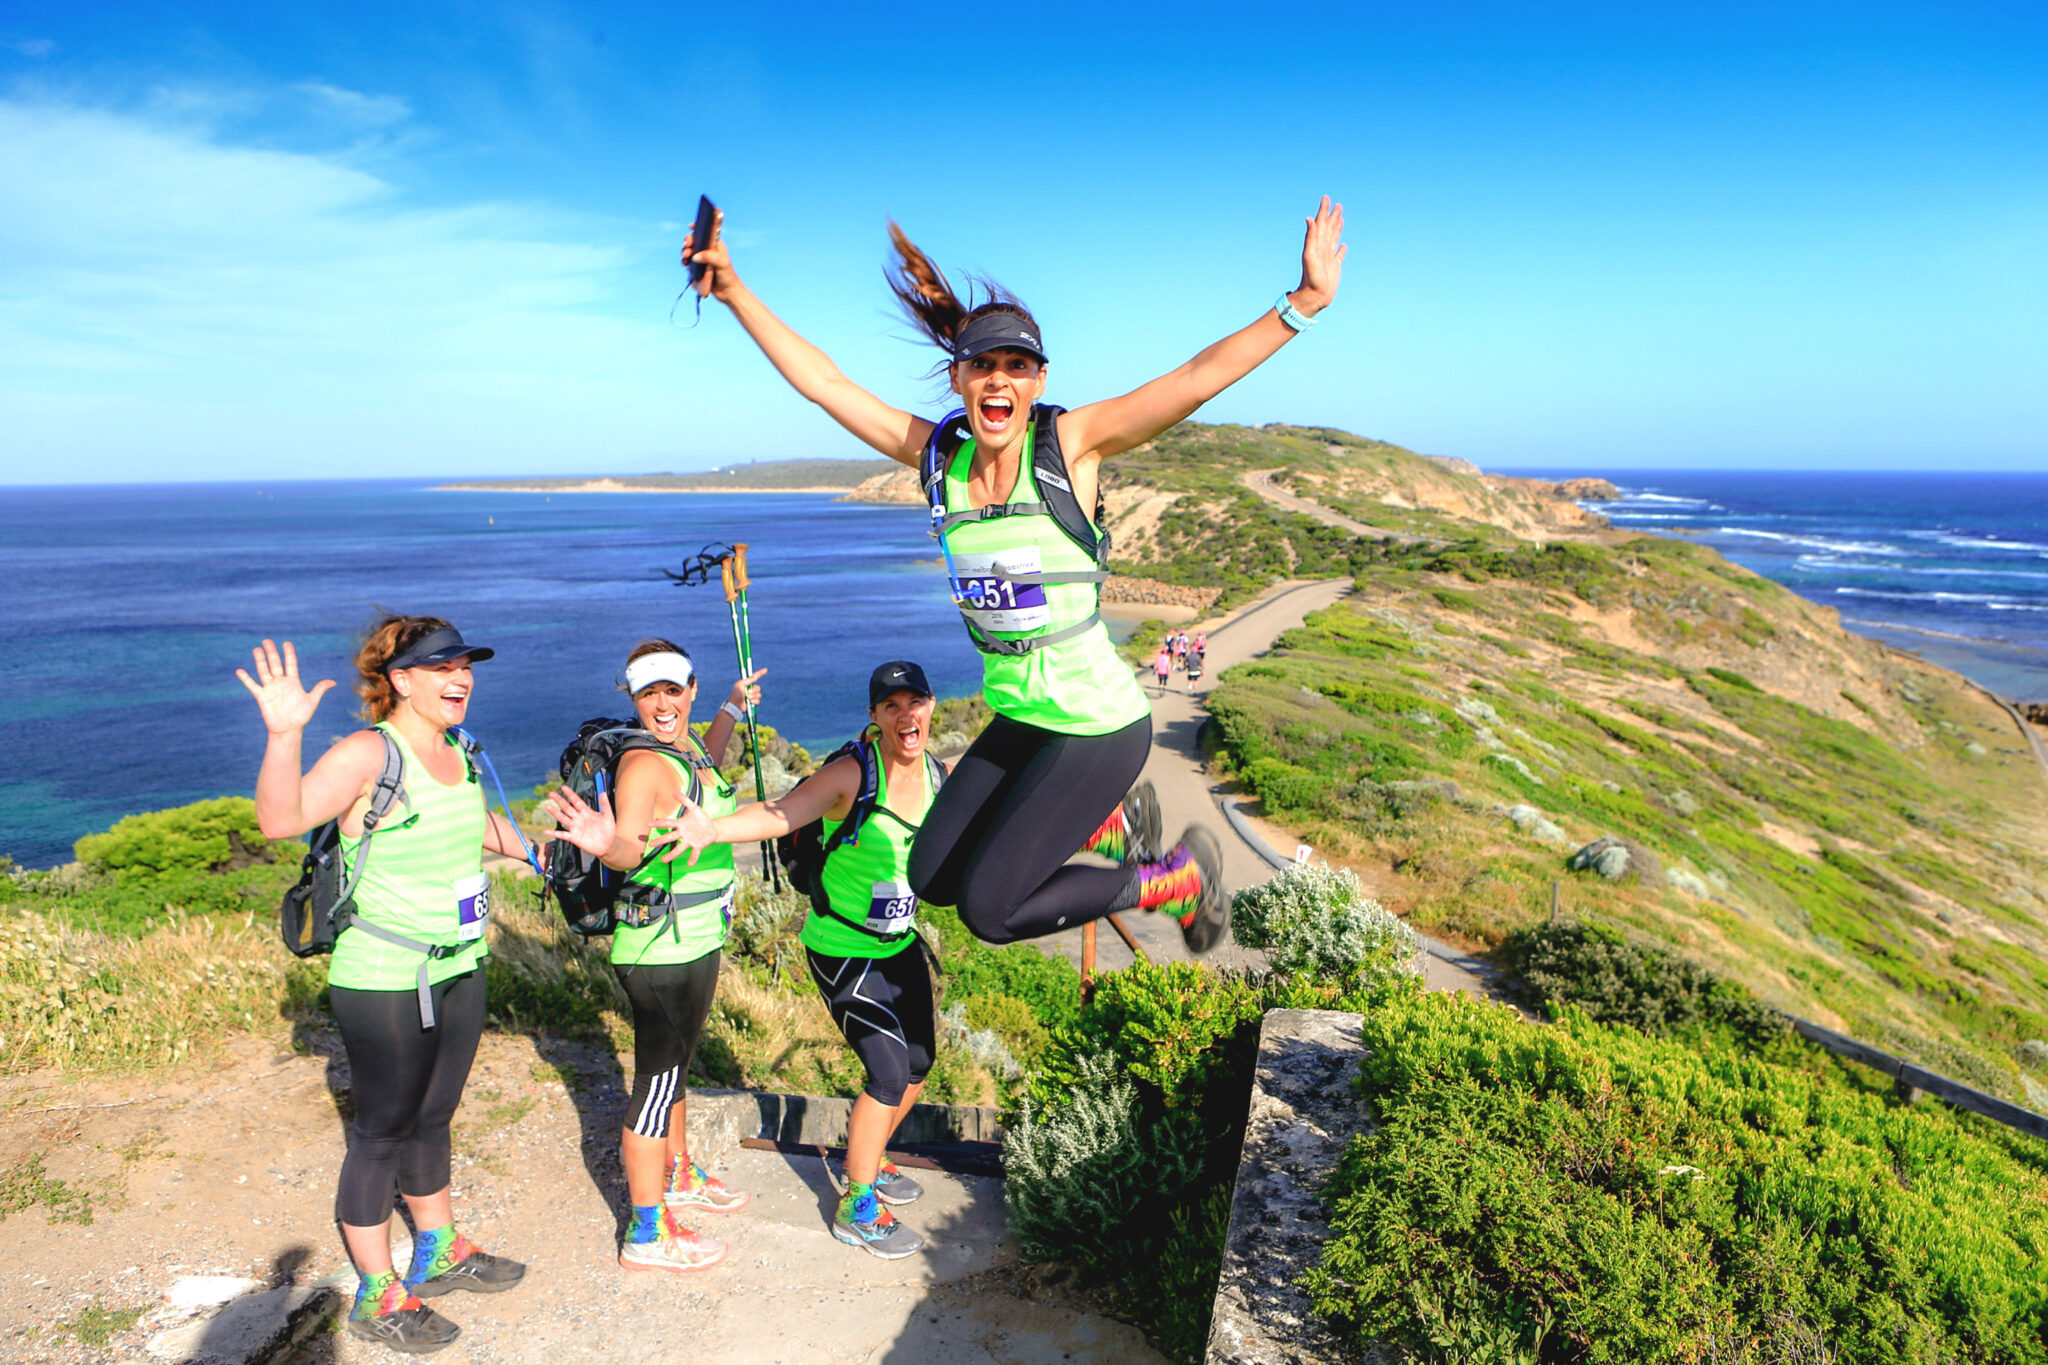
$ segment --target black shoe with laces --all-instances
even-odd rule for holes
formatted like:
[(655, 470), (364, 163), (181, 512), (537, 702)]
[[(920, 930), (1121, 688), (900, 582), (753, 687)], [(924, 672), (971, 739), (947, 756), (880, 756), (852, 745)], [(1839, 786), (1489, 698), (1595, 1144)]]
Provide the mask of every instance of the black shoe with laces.
[(380, 1344), (400, 1353), (421, 1354), (437, 1351), (453, 1343), (461, 1332), (458, 1326), (428, 1307), (421, 1305), (367, 1318), (348, 1317), (346, 1326), (351, 1335)]
[(473, 1252), (438, 1275), (409, 1286), (412, 1293), (421, 1298), (435, 1297), (459, 1289), (485, 1293), (503, 1292), (516, 1286), (523, 1278), (526, 1268), (523, 1264), (480, 1251)]

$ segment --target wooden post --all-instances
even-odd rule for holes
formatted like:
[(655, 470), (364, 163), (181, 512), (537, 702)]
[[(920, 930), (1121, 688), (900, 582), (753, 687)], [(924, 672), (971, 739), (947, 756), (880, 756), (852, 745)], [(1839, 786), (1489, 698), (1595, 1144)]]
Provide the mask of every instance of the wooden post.
[(1553, 880), (1551, 903), (1550, 924), (1554, 927), (1558, 922), (1560, 907), (1561, 881)]
[[(1111, 913), (1105, 917), (1109, 923), (1132, 953), (1136, 962), (1149, 963), (1149, 957), (1122, 921), (1117, 913)], [(1088, 927), (1092, 932), (1093, 922)]]
[(1081, 994), (1084, 1002), (1093, 997), (1097, 942), (1097, 923), (1091, 920), (1082, 926)]

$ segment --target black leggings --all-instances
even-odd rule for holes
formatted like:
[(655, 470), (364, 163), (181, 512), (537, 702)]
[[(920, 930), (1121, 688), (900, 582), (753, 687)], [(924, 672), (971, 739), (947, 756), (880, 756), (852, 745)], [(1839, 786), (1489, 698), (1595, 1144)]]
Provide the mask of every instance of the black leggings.
[(438, 1193), (451, 1185), (451, 1123), (473, 1062), (485, 1019), (485, 975), (481, 967), (432, 986), (436, 1028), (421, 1028), (417, 991), (330, 988), (330, 1009), (339, 1026), (350, 1067), (354, 1112), (351, 1141), (341, 1167), (335, 1206), (339, 1222), (354, 1227), (381, 1227), (393, 1213), (393, 1191), (415, 1198)]
[(914, 945), (885, 958), (830, 957), (806, 948), (808, 967), (834, 1021), (857, 1054), (868, 1075), (863, 1092), (889, 1107), (900, 1103), (910, 1085), (925, 1080), (934, 1060), (936, 1023), (930, 973), (922, 945)]
[(1047, 730), (997, 715), (958, 762), (924, 819), (908, 864), (910, 883), (922, 900), (955, 907), (966, 926), (985, 942), (1002, 943), (1043, 936), (1135, 904), (1136, 869), (1066, 866), (1138, 779), (1152, 743), (1149, 715), (1104, 736), (1075, 736)]
[(615, 966), (615, 973), (632, 1004), (635, 1041), (635, 1079), (627, 1111), (626, 1129), (642, 1137), (667, 1138), (673, 1104), (683, 1098), (687, 1074), (714, 998), (722, 954), (717, 948), (688, 963)]

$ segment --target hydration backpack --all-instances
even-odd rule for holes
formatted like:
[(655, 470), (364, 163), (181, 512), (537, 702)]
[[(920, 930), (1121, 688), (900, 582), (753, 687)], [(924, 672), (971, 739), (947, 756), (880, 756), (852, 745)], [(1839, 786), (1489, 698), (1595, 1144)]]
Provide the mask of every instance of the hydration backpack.
[[(792, 888), (806, 896), (813, 910), (879, 939), (890, 940), (901, 936), (879, 933), (833, 909), (821, 880), (826, 860), (841, 846), (857, 845), (861, 827), (880, 806), (881, 767), (870, 738), (877, 733), (871, 725), (862, 735), (840, 747), (819, 764), (819, 773), (840, 758), (852, 756), (859, 765), (860, 781), (855, 800), (845, 820), (826, 838), (823, 816), (776, 839), (776, 853)], [(926, 752), (927, 778), (935, 795), (947, 778), (943, 764)]]
[[(939, 540), (952, 575), (950, 556), (945, 549), (945, 533), (957, 525), (1020, 515), (1044, 515), (1053, 520), (1063, 534), (1095, 561), (1091, 572), (1019, 574), (994, 571), (988, 576), (1012, 585), (1037, 586), (1087, 582), (1099, 586), (1110, 577), (1111, 534), (1101, 524), (1106, 506), (1099, 484), (1092, 522), (1075, 493), (1059, 441), (1056, 419), (1066, 410), (1054, 405), (1034, 404), (1031, 413), (1031, 473), (1038, 501), (1021, 503), (1007, 502), (950, 512), (946, 508), (945, 474), (955, 455), (973, 434), (964, 409), (957, 409), (936, 423), (921, 458), (921, 482), (930, 508), (933, 538)], [(1005, 641), (985, 635), (969, 618), (967, 626), (972, 642), (983, 653), (1016, 656), (1080, 635), (1097, 624), (1100, 616), (1092, 613), (1086, 620), (1048, 635)], [(961, 588), (957, 580), (950, 584), (958, 602)]]
[[(618, 925), (639, 928), (672, 916), (675, 911), (723, 899), (723, 890), (671, 895), (656, 887), (631, 881), (632, 873), (616, 870), (562, 838), (548, 842), (545, 895), (553, 895), (571, 931), (585, 938), (612, 934)], [(615, 792), (618, 764), (628, 752), (653, 749), (686, 759), (688, 770), (687, 796), (695, 804), (704, 796), (700, 770), (716, 768), (701, 752), (668, 746), (631, 720), (598, 717), (586, 721), (560, 756), (559, 770), (564, 786), (594, 809), (600, 795)], [(665, 848), (651, 851), (641, 865), (660, 857)]]

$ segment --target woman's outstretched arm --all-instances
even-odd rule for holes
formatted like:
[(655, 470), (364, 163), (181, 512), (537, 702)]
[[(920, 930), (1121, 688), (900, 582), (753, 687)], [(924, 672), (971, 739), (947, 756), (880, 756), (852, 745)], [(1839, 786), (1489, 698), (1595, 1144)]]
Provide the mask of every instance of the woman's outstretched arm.
[(301, 773), (302, 736), (322, 697), (336, 684), (323, 679), (308, 690), (301, 684), (295, 650), (290, 640), (279, 647), (267, 638), (253, 652), (255, 675), (238, 668), (235, 675), (257, 700), (268, 738), (254, 796), (260, 830), (268, 838), (295, 837), (344, 813), (382, 769), (383, 742), (368, 731), (360, 731), (328, 749), (309, 772)]
[[(1060, 419), (1061, 445), (1074, 463), (1092, 461), (1122, 453), (1158, 436), (1272, 356), (1296, 334), (1274, 308), (1246, 327), (1208, 347), (1177, 369), (1127, 394), (1074, 409)], [(1296, 310), (1311, 319), (1336, 298), (1346, 249), (1342, 241), (1343, 209), (1324, 195), (1317, 213), (1306, 222), (1300, 285), (1288, 295)]]
[(722, 210), (714, 221), (711, 241), (699, 248), (687, 234), (682, 249), (682, 263), (703, 268), (696, 290), (725, 304), (779, 372), (803, 396), (818, 405), (851, 434), (892, 459), (916, 467), (933, 424), (886, 403), (845, 376), (827, 355), (784, 323), (741, 282), (733, 268), (722, 234)]

